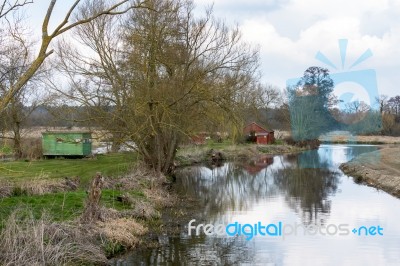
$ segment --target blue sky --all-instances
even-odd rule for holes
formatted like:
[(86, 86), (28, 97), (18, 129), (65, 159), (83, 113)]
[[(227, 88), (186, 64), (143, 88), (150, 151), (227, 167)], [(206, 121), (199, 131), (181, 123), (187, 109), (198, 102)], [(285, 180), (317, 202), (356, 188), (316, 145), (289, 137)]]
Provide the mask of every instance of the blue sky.
[[(260, 47), (262, 80), (283, 89), (286, 85), (286, 79), (299, 77), (310, 66), (317, 65), (327, 67), (333, 73), (349, 71), (348, 67), (367, 49), (371, 49), (373, 56), (351, 70), (360, 71), (366, 69), (375, 69), (377, 76), (378, 93), (392, 96), (400, 94), (400, 90), (396, 84), (400, 84), (400, 28), (400, 0), (338, 0), (334, 1), (318, 0), (195, 0), (196, 10), (200, 14), (205, 7), (214, 3), (214, 15), (223, 19), (229, 24), (238, 23), (242, 31), (244, 40)], [(50, 0), (40, 0), (25, 10), (30, 19), (30, 25), (35, 28), (36, 33), (40, 34), (40, 25)], [(73, 1), (58, 1), (52, 22), (61, 21), (64, 14)], [(338, 39), (348, 39), (347, 54), (344, 70), (341, 67), (341, 59), (338, 44)], [(319, 51), (341, 68), (336, 70), (318, 61), (314, 56)], [(350, 82), (345, 89), (358, 91), (360, 87)]]

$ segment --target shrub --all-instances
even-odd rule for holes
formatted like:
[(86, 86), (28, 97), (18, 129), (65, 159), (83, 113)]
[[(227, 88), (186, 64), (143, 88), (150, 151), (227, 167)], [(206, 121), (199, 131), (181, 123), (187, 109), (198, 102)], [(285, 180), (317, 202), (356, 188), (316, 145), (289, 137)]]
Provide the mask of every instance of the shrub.
[(109, 258), (113, 257), (125, 251), (125, 247), (120, 243), (116, 241), (108, 240), (106, 240), (103, 244), (103, 248), (105, 252), (106, 257)]
[(294, 146), (296, 146), (301, 148), (306, 147), (308, 147), (312, 149), (316, 149), (319, 147), (320, 143), (321, 142), (317, 139), (303, 140), (299, 140), (297, 141), (292, 138), (293, 137), (288, 137), (283, 140), (289, 145)]

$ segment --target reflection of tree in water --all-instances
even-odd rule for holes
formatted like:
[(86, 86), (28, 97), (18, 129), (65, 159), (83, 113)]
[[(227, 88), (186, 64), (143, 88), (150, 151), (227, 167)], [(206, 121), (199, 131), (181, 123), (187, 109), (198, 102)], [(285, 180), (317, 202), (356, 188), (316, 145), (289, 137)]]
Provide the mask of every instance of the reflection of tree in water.
[[(305, 224), (323, 224), (330, 212), (330, 205), (329, 196), (336, 192), (339, 181), (339, 173), (329, 170), (329, 162), (320, 160), (317, 152), (307, 152), (299, 155), (278, 156), (274, 159), (281, 163), (275, 164), (255, 174), (250, 174), (246, 165), (227, 163), (220, 167), (210, 170), (200, 166), (186, 168), (179, 173), (178, 184), (185, 193), (200, 200), (204, 208), (204, 213), (209, 221), (216, 219), (228, 211), (247, 211), (255, 204), (269, 197), (284, 195), (289, 207), (300, 213)], [(305, 160), (309, 161), (306, 168)]]
[(204, 212), (209, 218), (219, 213), (223, 213), (229, 210), (241, 211), (248, 210), (252, 205), (269, 196), (277, 194), (276, 186), (274, 186), (272, 177), (268, 173), (268, 171), (261, 171), (256, 174), (249, 174), (247, 170), (243, 167), (233, 163), (227, 163), (220, 167), (212, 170), (210, 175), (210, 170), (206, 171), (204, 167), (190, 167), (181, 171), (178, 175), (177, 179), (184, 192), (201, 200), (205, 207)]
[(273, 161), (265, 160), (265, 167), (259, 172), (256, 166), (262, 162), (253, 162), (249, 164), (233, 163), (225, 163), (222, 167), (218, 167), (211, 170), (202, 166), (190, 167), (180, 171), (178, 181), (184, 192), (201, 200), (208, 219), (218, 219), (218, 214), (223, 214), (230, 210), (239, 211), (249, 210), (255, 204), (269, 197), (284, 195), (289, 207), (300, 213), (305, 224), (318, 223), (323, 223), (329, 214), (331, 209), (329, 197), (336, 193), (339, 180), (339, 173), (332, 170), (332, 161), (326, 156), (321, 156), (316, 149), (295, 155), (275, 156)]
[(166, 239), (167, 243), (159, 248), (140, 252), (134, 255), (136, 261), (141, 261), (142, 265), (233, 265), (239, 262), (244, 263), (248, 263), (252, 262), (255, 256), (255, 249), (250, 245), (254, 244), (239, 237), (227, 238), (207, 237), (203, 235), (202, 236), (194, 237), (170, 238)]
[[(336, 192), (339, 182), (339, 172), (335, 172), (329, 169), (326, 162), (319, 162), (319, 157), (317, 153), (306, 153), (304, 158), (299, 157), (297, 159), (297, 165), (293, 165), (289, 167), (283, 167), (274, 171), (274, 182), (285, 195), (285, 199), (290, 207), (301, 214), (303, 222), (306, 224), (323, 224), (330, 212), (331, 204), (329, 197)], [(310, 160), (309, 166), (313, 166), (316, 168), (305, 168), (303, 163), (305, 158)]]
[(320, 156), (319, 155), (318, 150), (311, 150), (303, 152), (297, 156), (297, 167), (306, 168), (328, 168), (329, 166), (330, 161), (326, 160), (322, 161)]

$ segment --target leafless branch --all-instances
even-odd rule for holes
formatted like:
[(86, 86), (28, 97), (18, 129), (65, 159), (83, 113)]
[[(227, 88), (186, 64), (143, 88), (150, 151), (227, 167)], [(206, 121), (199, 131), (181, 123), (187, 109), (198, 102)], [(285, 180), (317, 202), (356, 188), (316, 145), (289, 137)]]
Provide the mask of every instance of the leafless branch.
[(18, 8), (23, 6), (29, 4), (33, 3), (33, 0), (22, 0), (24, 1), (17, 0), (13, 1), (7, 0), (3, 0), (2, 4), (0, 4), (0, 19), (7, 16), (8, 13), (18, 10)]
[[(104, 15), (116, 15), (121, 14), (135, 8), (141, 8), (145, 7), (145, 2), (140, 2), (135, 5), (128, 5), (125, 9), (119, 10), (120, 7), (131, 2), (127, 0), (120, 1), (94, 14), (89, 15), (87, 18), (82, 18), (73, 23), (68, 25), (71, 15), (78, 5), (81, 0), (76, 0), (67, 13), (63, 21), (59, 24), (51, 35), (48, 34), (48, 25), (55, 5), (58, 0), (52, 0), (50, 3), (42, 25), (42, 36), (40, 48), (38, 53), (28, 69), (21, 75), (16, 83), (11, 87), (7, 91), (0, 100), (0, 110), (3, 110), (12, 99), (16, 93), (18, 93), (41, 66), (47, 57), (53, 53), (53, 50), (47, 51), (53, 39), (71, 29), (90, 22)], [(26, 5), (29, 1), (25, 1)]]

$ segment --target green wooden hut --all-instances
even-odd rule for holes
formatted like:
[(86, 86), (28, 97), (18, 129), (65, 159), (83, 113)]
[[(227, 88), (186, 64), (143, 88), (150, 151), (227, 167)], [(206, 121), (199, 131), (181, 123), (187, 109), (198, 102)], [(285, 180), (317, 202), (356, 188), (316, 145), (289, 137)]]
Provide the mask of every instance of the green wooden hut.
[(87, 156), (91, 154), (92, 150), (91, 136), (91, 132), (83, 131), (47, 131), (42, 133), (42, 147), (44, 156)]

